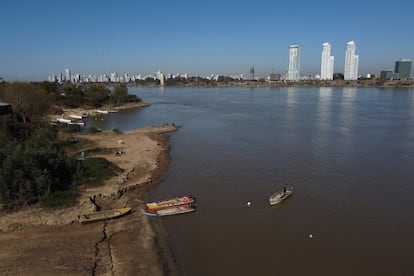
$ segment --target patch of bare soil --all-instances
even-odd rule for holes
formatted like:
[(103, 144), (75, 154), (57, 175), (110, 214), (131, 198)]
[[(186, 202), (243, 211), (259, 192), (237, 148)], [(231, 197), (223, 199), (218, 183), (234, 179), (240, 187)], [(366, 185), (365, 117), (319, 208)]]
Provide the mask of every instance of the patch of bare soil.
[[(107, 132), (90, 135), (82, 135), (82, 139), (90, 139), (101, 147), (118, 149), (122, 151), (121, 156), (111, 152), (101, 155), (122, 168), (122, 173), (107, 181), (100, 187), (83, 189), (79, 204), (73, 208), (51, 211), (35, 208), (9, 214), (0, 214), (0, 274), (11, 275), (151, 275), (177, 275), (178, 273), (163, 237), (157, 236), (149, 220), (143, 216), (144, 204), (143, 196), (146, 190), (162, 181), (169, 161), (169, 151), (168, 136), (163, 134), (177, 129), (171, 126), (152, 127), (121, 133)], [(76, 215), (93, 211), (95, 207), (91, 199), (103, 210), (127, 206), (133, 208), (131, 213), (117, 219), (81, 225), (76, 221)]]

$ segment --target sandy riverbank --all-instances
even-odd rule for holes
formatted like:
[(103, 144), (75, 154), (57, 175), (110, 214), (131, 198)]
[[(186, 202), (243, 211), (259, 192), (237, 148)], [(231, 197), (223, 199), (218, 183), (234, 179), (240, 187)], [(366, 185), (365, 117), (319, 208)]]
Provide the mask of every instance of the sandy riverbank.
[(114, 106), (105, 106), (101, 108), (56, 108), (57, 110), (58, 111), (54, 114), (49, 116), (50, 119), (55, 120), (58, 118), (67, 119), (75, 121), (77, 120), (73, 118), (72, 119), (70, 115), (82, 116), (83, 115), (88, 115), (92, 113), (97, 113), (96, 110), (110, 111), (117, 112), (122, 110), (133, 109), (137, 109), (147, 107), (149, 106), (149, 104), (143, 101), (139, 101), (141, 102), (133, 102), (118, 106), (112, 107)]
[[(52, 211), (46, 211), (39, 208), (32, 208), (11, 214), (0, 215), (0, 274), (20, 275), (25, 274), (53, 275), (57, 274), (72, 275), (153, 275), (176, 274), (177, 272), (164, 241), (155, 234), (151, 221), (143, 216), (145, 191), (162, 180), (169, 161), (168, 133), (177, 129), (172, 126), (154, 126), (122, 133), (106, 132), (91, 134), (77, 134), (80, 139), (90, 140), (99, 147), (112, 149), (107, 154), (98, 154), (122, 168), (122, 173), (105, 182), (103, 186), (91, 188), (81, 188), (81, 195), (78, 204), (72, 208)], [(76, 220), (77, 214), (93, 211), (95, 207), (89, 199), (93, 197), (102, 210), (127, 206), (133, 209), (132, 213), (124, 217), (106, 222), (99, 222), (87, 225), (80, 225)], [(120, 155), (116, 155), (114, 150), (124, 152)]]

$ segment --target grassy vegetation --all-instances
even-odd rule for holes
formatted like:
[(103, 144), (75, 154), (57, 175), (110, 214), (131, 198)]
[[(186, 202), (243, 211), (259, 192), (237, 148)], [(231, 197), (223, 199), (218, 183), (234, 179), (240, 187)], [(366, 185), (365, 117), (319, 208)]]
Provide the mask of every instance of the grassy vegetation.
[(110, 162), (103, 158), (91, 157), (92, 158), (87, 158), (81, 161), (81, 166), (76, 175), (76, 179), (81, 185), (98, 186), (102, 183), (102, 181), (106, 180), (115, 175), (122, 170)]
[(40, 203), (43, 208), (52, 209), (54, 209), (64, 207), (69, 207), (73, 206), (77, 203), (77, 199), (79, 194), (77, 189), (75, 188), (71, 188), (73, 189), (62, 191), (58, 191), (48, 195), (42, 198)]
[(92, 133), (102, 132), (101, 131), (101, 130), (95, 127), (89, 127), (89, 130), (88, 128), (87, 132)]

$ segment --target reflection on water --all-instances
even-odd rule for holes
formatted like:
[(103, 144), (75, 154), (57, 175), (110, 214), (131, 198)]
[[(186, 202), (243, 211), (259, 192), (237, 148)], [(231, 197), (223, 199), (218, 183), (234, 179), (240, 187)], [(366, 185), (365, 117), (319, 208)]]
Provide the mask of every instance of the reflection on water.
[(295, 121), (295, 116), (297, 111), (298, 103), (297, 99), (298, 95), (298, 88), (294, 87), (289, 87), (287, 88), (286, 99), (286, 119), (289, 125), (294, 123)]
[(319, 91), (319, 96), (318, 107), (317, 109), (319, 126), (325, 128), (329, 126), (329, 122), (331, 118), (332, 95), (333, 89), (328, 87), (321, 87)]
[[(153, 106), (142, 111), (115, 115), (117, 119), (105, 121), (107, 130), (117, 125), (121, 130), (166, 121), (180, 122), (184, 127), (171, 135), (171, 162), (166, 179), (148, 195), (149, 199), (158, 199), (180, 194), (193, 194), (197, 199), (195, 213), (161, 220), (168, 232), (168, 237), (183, 275), (411, 275), (414, 252), (414, 214), (414, 184), (412, 186), (414, 157), (414, 96), (412, 90), (394, 91), (385, 89), (295, 88), (267, 89), (222, 88), (214, 89), (190, 88), (165, 88), (164, 91), (152, 89), (137, 89), (131, 90)], [(295, 192), (291, 198), (276, 208), (268, 207), (268, 197), (286, 183), (295, 187)]]

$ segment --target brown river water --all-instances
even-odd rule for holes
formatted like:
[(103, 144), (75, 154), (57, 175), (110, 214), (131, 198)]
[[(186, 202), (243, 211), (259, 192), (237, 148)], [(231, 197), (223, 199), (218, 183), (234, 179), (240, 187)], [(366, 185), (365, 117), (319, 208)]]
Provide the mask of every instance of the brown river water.
[[(87, 126), (93, 125), (106, 129), (117, 128), (123, 130), (164, 123), (173, 123), (181, 126), (178, 132), (171, 134), (171, 160), (166, 179), (147, 196), (154, 200), (185, 194), (196, 196), (196, 212), (179, 216), (160, 218), (182, 275), (413, 275), (414, 247), (414, 89), (311, 88), (164, 88), (130, 88), (130, 92), (138, 95), (152, 105), (144, 110), (126, 111), (105, 116), (103, 121), (88, 121)], [(294, 194), (278, 206), (270, 207), (267, 201), (270, 195), (286, 184), (294, 187)]]

